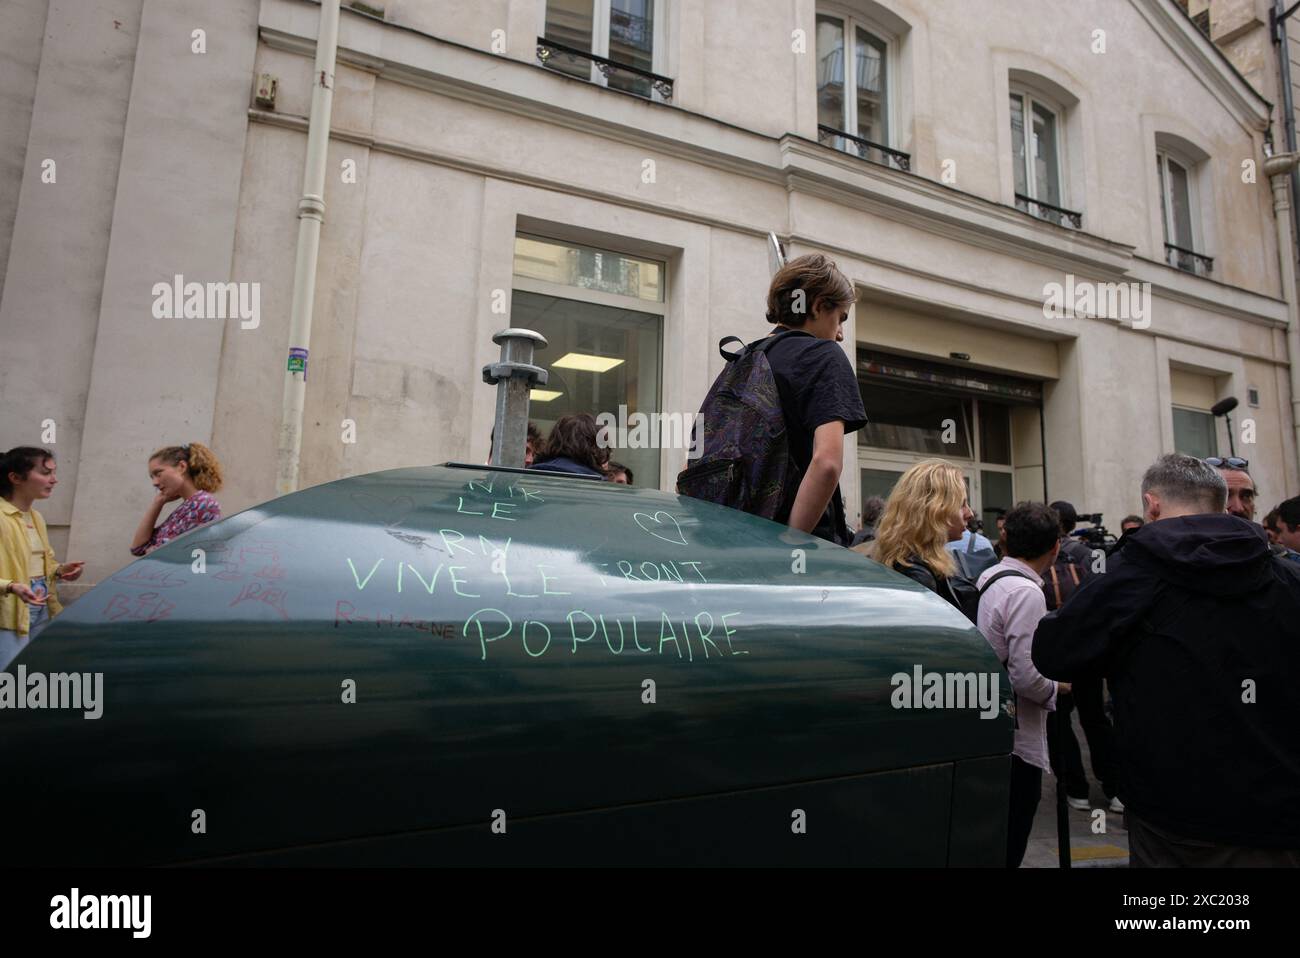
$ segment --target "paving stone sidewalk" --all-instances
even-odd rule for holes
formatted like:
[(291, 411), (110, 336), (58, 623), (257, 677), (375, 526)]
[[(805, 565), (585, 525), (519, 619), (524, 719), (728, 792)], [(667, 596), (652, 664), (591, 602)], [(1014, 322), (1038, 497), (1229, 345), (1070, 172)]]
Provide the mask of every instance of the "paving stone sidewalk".
[[(1092, 811), (1085, 811), (1067, 807), (1072, 867), (1127, 867), (1129, 863), (1128, 834), (1124, 814), (1111, 812), (1098, 783), (1090, 778)], [(1056, 793), (1057, 779), (1046, 772), (1043, 777), (1042, 797), (1038, 807), (1022, 867), (1029, 868), (1059, 868), (1057, 830)], [(1084, 768), (1091, 773), (1091, 763), (1086, 740), (1076, 720), (1074, 727), (1081, 751)], [(1094, 823), (1105, 830), (1100, 833), (1094, 831)], [(1104, 815), (1096, 816), (1099, 809)]]

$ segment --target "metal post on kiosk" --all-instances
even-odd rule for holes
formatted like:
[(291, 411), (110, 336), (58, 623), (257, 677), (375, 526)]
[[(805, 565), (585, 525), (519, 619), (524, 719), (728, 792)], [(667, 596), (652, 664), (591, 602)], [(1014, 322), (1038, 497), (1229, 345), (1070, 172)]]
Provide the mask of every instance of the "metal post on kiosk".
[(497, 386), (491, 465), (496, 466), (523, 468), (525, 464), (530, 389), (548, 383), (548, 372), (533, 363), (535, 349), (545, 348), (547, 341), (541, 334), (531, 330), (511, 327), (496, 333), (492, 340), (501, 346), (499, 361), (482, 367), (483, 382)]
[(1067, 723), (1063, 721), (1059, 708), (1060, 695), (1058, 691), (1058, 709), (1056, 713), (1054, 742), (1059, 758), (1059, 772), (1056, 776), (1056, 809), (1059, 867), (1065, 869), (1072, 868), (1072, 861), (1069, 818), (1069, 808), (1063, 774), (1065, 770), (1065, 736), (1072, 733)]

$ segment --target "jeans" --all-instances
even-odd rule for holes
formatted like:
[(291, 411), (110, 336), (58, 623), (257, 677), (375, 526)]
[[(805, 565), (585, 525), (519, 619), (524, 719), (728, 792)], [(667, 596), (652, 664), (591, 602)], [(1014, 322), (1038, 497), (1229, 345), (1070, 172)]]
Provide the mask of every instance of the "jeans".
[(1104, 711), (1102, 679), (1093, 679), (1073, 683), (1073, 694), (1058, 696), (1056, 711), (1047, 714), (1047, 733), (1050, 761), (1054, 773), (1063, 781), (1068, 795), (1074, 798), (1089, 798), (1089, 784), (1083, 767), (1081, 753), (1071, 722), (1072, 712), (1077, 707), (1082, 728), (1087, 739), (1093, 771), (1107, 800), (1116, 796), (1116, 776), (1114, 730)]
[[(46, 605), (34, 605), (28, 602), (29, 618), (29, 631), (24, 637), (13, 631), (0, 629), (0, 669), (6, 668), (30, 643), (49, 621), (49, 612)], [(48, 593), (45, 576), (30, 580), (31, 589), (39, 593)]]
[(1019, 868), (1023, 860), (1042, 790), (1042, 769), (1028, 763), (1013, 754), (1011, 758), (1011, 778), (1009, 800), (1007, 868)]

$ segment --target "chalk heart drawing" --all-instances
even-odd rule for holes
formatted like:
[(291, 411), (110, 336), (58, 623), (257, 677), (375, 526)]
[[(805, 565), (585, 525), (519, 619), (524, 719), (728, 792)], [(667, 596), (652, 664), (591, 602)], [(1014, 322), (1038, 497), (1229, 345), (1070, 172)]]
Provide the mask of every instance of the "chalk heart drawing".
[[(644, 531), (664, 541), (677, 544), (688, 545), (678, 522), (670, 513), (659, 511), (651, 515), (639, 512), (634, 514), (633, 518), (637, 525)], [(664, 523), (665, 518), (676, 532), (676, 537), (666, 534), (667, 528)], [(646, 523), (651, 523), (658, 528), (653, 528)]]

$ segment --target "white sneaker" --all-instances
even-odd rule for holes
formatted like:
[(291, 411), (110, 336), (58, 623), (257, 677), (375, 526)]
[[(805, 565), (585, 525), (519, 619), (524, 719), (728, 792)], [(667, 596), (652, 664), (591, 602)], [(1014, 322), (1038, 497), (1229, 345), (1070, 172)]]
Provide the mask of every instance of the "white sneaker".
[(1109, 807), (1110, 811), (1117, 813), (1124, 813), (1126, 808), (1117, 795), (1110, 800)]
[(1080, 810), (1090, 810), (1091, 806), (1090, 802), (1088, 798), (1083, 798), (1067, 797), (1067, 802), (1070, 807)]

